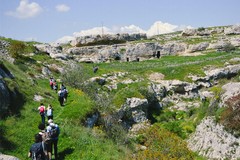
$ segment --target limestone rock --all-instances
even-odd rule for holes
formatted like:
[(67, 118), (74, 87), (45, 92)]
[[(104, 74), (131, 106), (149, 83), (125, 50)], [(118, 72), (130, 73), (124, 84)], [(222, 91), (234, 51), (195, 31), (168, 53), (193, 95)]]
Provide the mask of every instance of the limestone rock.
[(218, 124), (214, 122), (213, 117), (207, 117), (198, 125), (194, 134), (192, 134), (188, 140), (188, 148), (196, 152), (199, 152), (199, 154), (204, 156), (208, 158), (209, 159), (222, 159), (220, 160), (227, 159), (238, 159), (240, 156), (240, 148), (239, 143), (240, 145), (240, 139), (235, 137), (229, 133), (225, 131), (223, 126)]
[(240, 34), (240, 25), (234, 25), (230, 27), (229, 27), (224, 30), (224, 32), (226, 35), (239, 34)]
[(221, 96), (221, 99), (223, 103), (228, 102), (226, 101), (231, 100), (231, 98), (238, 96), (240, 96), (240, 82), (230, 82), (232, 83), (228, 83), (223, 86), (222, 87), (222, 88), (224, 92)]
[(209, 43), (205, 42), (203, 42), (198, 44), (192, 45), (191, 44), (188, 48), (188, 52), (192, 53), (193, 52), (206, 50), (206, 49), (209, 45)]
[(13, 156), (1, 154), (0, 152), (0, 160), (20, 160), (18, 158)]
[(197, 31), (196, 29), (186, 29), (180, 34), (183, 36), (192, 36), (196, 35)]

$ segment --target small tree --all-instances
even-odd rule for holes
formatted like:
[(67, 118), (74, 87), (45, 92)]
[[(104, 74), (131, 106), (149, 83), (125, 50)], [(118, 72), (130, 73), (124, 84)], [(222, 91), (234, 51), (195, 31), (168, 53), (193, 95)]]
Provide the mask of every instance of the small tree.
[(23, 42), (19, 41), (13, 41), (9, 47), (9, 51), (12, 57), (17, 59), (17, 58), (21, 57), (24, 52), (25, 52), (26, 46)]

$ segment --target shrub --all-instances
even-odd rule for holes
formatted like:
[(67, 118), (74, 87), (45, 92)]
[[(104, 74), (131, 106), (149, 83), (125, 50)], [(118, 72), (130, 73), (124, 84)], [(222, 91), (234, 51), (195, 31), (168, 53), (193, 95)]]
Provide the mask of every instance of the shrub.
[(25, 51), (26, 47), (26, 46), (23, 42), (19, 41), (12, 41), (11, 45), (9, 47), (9, 51), (12, 57), (18, 59), (16, 58), (20, 58)]
[(205, 30), (205, 28), (204, 27), (200, 27), (196, 30), (200, 32)]
[(163, 129), (157, 125), (155, 125), (147, 131), (145, 136), (147, 139), (144, 144), (147, 148), (147, 149), (143, 151), (139, 151), (133, 159), (164, 159), (179, 159), (190, 160), (194, 159), (194, 155), (187, 147), (187, 143), (180, 138), (176, 136), (176, 135), (164, 129)]
[(226, 102), (226, 103), (228, 106), (222, 113), (220, 120), (220, 123), (224, 125), (226, 129), (234, 132), (238, 135), (236, 136), (240, 136), (240, 95), (236, 95), (238, 96), (233, 97)]

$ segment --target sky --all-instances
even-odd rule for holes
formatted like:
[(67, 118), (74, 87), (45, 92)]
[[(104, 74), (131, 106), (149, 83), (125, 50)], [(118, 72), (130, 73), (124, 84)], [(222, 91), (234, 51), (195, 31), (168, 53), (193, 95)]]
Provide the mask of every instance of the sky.
[(47, 43), (70, 40), (74, 37), (79, 36), (99, 34), (136, 33), (145, 33), (149, 36), (177, 31), (189, 28), (193, 28), (217, 26), (233, 25), (240, 24), (240, 0), (0, 0), (0, 35), (9, 38), (26, 41), (35, 41)]

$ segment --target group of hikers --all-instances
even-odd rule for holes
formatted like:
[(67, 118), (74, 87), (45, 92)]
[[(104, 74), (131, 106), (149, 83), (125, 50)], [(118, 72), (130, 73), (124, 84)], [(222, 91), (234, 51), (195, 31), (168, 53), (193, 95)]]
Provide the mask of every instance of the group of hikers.
[[(34, 160), (52, 160), (53, 154), (55, 159), (56, 160), (58, 159), (58, 137), (60, 133), (60, 129), (58, 125), (53, 121), (53, 108), (51, 104), (48, 104), (48, 105), (47, 109), (42, 102), (38, 108), (39, 113), (41, 117), (41, 123), (38, 125), (39, 133), (35, 134), (35, 142), (31, 147), (28, 154), (28, 157), (33, 159)], [(66, 102), (68, 94), (68, 92), (66, 88), (62, 83), (58, 92), (58, 99), (60, 103), (61, 106), (64, 106), (64, 102)], [(50, 86), (52, 90), (57, 90), (58, 89), (56, 81), (51, 77), (49, 81), (50, 81)], [(45, 117), (47, 117), (47, 127), (45, 124)], [(55, 152), (54, 153), (54, 154), (51, 153)]]
[(58, 92), (57, 89), (58, 91), (58, 86), (56, 81), (52, 76), (49, 80), (49, 83), (52, 90), (55, 90), (58, 94), (58, 99), (60, 103), (61, 106), (64, 106), (64, 102), (68, 101), (67, 100), (68, 95), (68, 91), (62, 82), (61, 86), (60, 84), (60, 88)]

